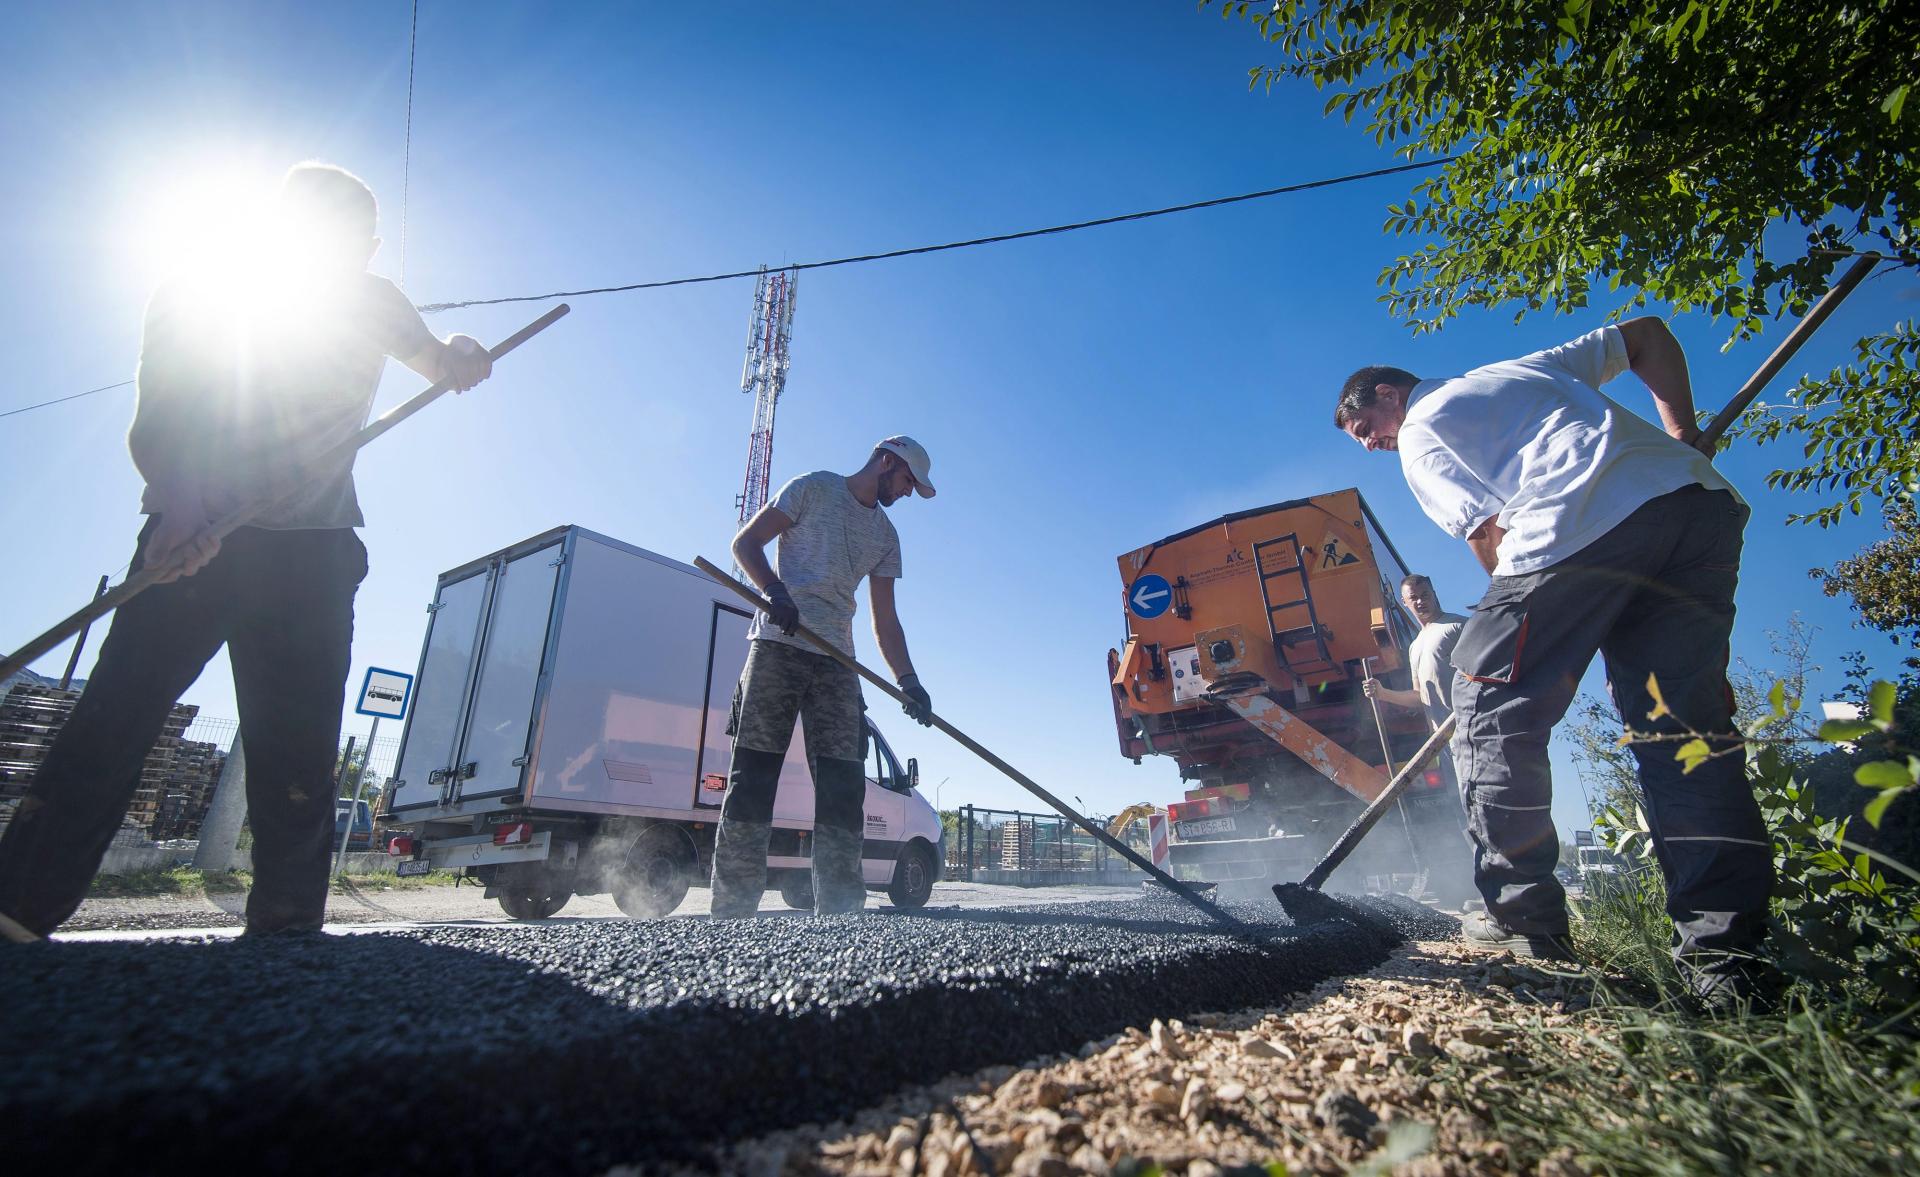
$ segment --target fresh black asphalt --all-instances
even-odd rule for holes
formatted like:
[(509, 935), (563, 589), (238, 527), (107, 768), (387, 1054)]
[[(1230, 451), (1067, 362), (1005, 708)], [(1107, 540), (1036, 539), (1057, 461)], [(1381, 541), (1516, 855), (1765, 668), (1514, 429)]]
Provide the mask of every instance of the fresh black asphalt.
[(1185, 905), (1155, 897), (1083, 906), (869, 913), (829, 919), (776, 916), (728, 923), (697, 919), (425, 928), (417, 932), (247, 940), (46, 943), (0, 947), (4, 1152), (11, 1172), (179, 1171), (594, 1172), (613, 1164), (699, 1160), (702, 1144), (844, 1115), (901, 1088), (956, 1072), (1063, 1051), (1149, 1020), (1270, 1003), (1328, 978), (1367, 970), (1404, 937), (1448, 937), (1455, 923), (1407, 901), (1362, 901), (1377, 918), (1292, 928), (1275, 903), (1228, 905), (1253, 932), (1226, 936)]

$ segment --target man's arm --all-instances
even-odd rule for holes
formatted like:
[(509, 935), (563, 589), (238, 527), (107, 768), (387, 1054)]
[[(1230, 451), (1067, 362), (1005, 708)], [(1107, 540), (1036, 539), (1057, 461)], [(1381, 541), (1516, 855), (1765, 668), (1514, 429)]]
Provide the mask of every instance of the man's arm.
[(1498, 548), (1507, 530), (1497, 523), (1497, 516), (1490, 517), (1466, 537), (1466, 542), (1482, 566), (1491, 576), (1499, 563)]
[(1419, 692), (1409, 689), (1390, 688), (1376, 678), (1368, 677), (1363, 680), (1363, 691), (1369, 698), (1398, 707), (1409, 709), (1418, 709), (1424, 707)]
[(491, 374), (492, 360), (486, 348), (477, 340), (470, 336), (456, 334), (443, 341), (428, 334), (428, 341), (412, 354), (400, 358), (407, 367), (434, 383), (447, 382), (456, 393), (471, 389)]
[(1631, 369), (1646, 384), (1653, 396), (1663, 426), (1669, 435), (1712, 456), (1712, 446), (1700, 446), (1701, 432), (1696, 424), (1694, 404), (1684, 350), (1665, 322), (1657, 317), (1646, 316), (1619, 325)]
[(765, 546), (793, 525), (794, 521), (777, 507), (770, 504), (762, 507), (736, 535), (731, 543), (731, 552), (735, 562), (755, 586), (766, 593), (778, 579), (764, 552)]
[(880, 652), (897, 681), (915, 673), (907, 648), (903, 628), (897, 615), (895, 595), (895, 577), (869, 576), (869, 591), (873, 614), (872, 627)]
[(920, 683), (907, 650), (903, 629), (898, 619), (895, 600), (895, 578), (873, 575), (868, 578), (873, 616), (873, 631), (878, 645), (902, 692), (909, 700), (902, 706), (907, 715), (924, 726), (931, 726), (933, 715), (929, 693)]

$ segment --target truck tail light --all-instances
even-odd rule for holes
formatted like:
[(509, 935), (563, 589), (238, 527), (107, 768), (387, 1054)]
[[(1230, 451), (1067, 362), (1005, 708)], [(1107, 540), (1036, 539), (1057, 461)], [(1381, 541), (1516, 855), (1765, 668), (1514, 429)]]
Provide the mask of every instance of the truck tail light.
[(1214, 799), (1209, 798), (1202, 800), (1172, 803), (1168, 807), (1170, 820), (1184, 821), (1211, 816), (1215, 811)]
[(519, 845), (531, 842), (534, 832), (532, 823), (528, 821), (521, 821), (501, 824), (494, 829), (493, 839), (494, 845)]
[(409, 835), (396, 835), (390, 842), (388, 846), (389, 855), (395, 857), (410, 857), (414, 855), (418, 847), (416, 839)]

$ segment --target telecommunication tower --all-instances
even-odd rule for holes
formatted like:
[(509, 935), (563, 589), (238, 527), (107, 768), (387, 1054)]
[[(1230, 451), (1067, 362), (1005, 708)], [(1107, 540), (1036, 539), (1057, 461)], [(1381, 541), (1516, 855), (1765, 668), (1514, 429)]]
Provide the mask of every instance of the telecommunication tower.
[(744, 525), (768, 500), (776, 405), (786, 381), (798, 270), (770, 271), (763, 267), (759, 273), (740, 390), (754, 396), (753, 420), (743, 490), (736, 500), (739, 525)]

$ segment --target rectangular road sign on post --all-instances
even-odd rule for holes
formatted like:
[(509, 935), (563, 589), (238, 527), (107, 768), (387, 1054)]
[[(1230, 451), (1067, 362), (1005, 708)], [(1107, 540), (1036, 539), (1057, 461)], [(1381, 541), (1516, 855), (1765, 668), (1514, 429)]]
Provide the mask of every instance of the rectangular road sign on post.
[(374, 667), (369, 667), (355, 709), (357, 713), (378, 718), (403, 719), (410, 699), (413, 678), (411, 674)]

